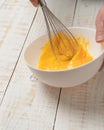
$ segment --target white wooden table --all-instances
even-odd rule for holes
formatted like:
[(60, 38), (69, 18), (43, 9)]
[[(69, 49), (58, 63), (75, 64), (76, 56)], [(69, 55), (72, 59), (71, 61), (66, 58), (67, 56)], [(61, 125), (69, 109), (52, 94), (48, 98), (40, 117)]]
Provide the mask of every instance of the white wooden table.
[[(65, 89), (58, 89), (44, 85), (38, 81), (34, 81), (30, 80), (31, 73), (25, 64), (23, 56), (25, 48), (34, 40), (45, 32), (46, 30), (43, 16), (40, 8), (34, 8), (28, 0), (0, 0), (0, 130), (104, 130), (104, 70), (96, 74), (97, 75), (87, 82), (79, 86), (71, 88)], [(46, 0), (51, 10), (68, 26), (78, 26), (95, 27), (95, 18), (98, 11), (100, 7), (104, 4), (104, 0)]]

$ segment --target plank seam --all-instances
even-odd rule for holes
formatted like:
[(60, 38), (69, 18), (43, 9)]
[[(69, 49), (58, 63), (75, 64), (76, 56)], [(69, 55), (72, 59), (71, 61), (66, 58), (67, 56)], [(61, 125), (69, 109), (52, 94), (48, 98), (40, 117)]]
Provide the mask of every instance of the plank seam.
[(75, 5), (73, 16), (72, 21), (72, 26), (73, 26), (75, 15), (77, 6), (78, 0), (76, 0)]
[(5, 96), (10, 83), (14, 73), (17, 65), (18, 63), (22, 52), (27, 39), (30, 31), (32, 27), (33, 23), (35, 20), (38, 10), (38, 7), (34, 16), (30, 26), (25, 39), (22, 47), (21, 46), (21, 50), (18, 57), (15, 65), (12, 73), (9, 80), (6, 88), (4, 92), (3, 96), (1, 100), (0, 105), (1, 106)]
[(58, 101), (56, 109), (54, 121), (53, 126), (53, 130), (55, 130), (55, 127), (57, 115), (59, 106), (61, 94), (62, 88), (60, 88), (59, 94)]

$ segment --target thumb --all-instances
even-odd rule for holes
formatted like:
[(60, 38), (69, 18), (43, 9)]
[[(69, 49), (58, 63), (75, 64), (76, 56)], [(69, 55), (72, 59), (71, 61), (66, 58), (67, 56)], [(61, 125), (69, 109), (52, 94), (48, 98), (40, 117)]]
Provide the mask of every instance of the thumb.
[(96, 22), (96, 41), (99, 42), (104, 42), (104, 21), (99, 21), (101, 22)]

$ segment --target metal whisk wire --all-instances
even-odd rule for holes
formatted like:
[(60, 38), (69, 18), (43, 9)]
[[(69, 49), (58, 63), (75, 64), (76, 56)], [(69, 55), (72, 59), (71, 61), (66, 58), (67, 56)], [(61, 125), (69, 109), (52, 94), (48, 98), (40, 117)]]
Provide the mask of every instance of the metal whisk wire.
[[(46, 2), (44, 1), (46, 0), (39, 0), (40, 5), (42, 9), (46, 24), (48, 35), (52, 50), (56, 58), (59, 59), (56, 54), (55, 49), (54, 43), (53, 36), (55, 36), (55, 41), (56, 39), (57, 43), (61, 42), (66, 50), (64, 50), (62, 49), (63, 48), (58, 46), (60, 45), (57, 45), (58, 50), (59, 48), (60, 53), (61, 53), (65, 55), (66, 59), (71, 59), (74, 55), (76, 52), (78, 48), (78, 44), (76, 39), (73, 35), (59, 19), (53, 14), (47, 6)], [(68, 48), (69, 49), (67, 45), (64, 42), (64, 40), (68, 42), (69, 44), (70, 50), (70, 55), (68, 52), (67, 54), (67, 49), (69, 52)], [(61, 50), (63, 50), (64, 52), (64, 53), (61, 52)]]

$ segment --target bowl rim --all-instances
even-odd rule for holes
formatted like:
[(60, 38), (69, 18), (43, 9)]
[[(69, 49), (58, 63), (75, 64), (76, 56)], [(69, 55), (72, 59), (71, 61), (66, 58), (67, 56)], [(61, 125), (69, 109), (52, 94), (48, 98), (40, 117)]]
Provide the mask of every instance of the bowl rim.
[[(92, 61), (89, 62), (81, 65), (74, 68), (62, 69), (62, 70), (43, 70), (43, 69), (39, 69), (39, 68), (34, 67), (27, 62), (27, 60), (26, 60), (26, 53), (28, 49), (30, 47), (30, 45), (34, 44), (34, 41), (38, 40), (40, 38), (47, 34), (43, 34), (34, 40), (33, 42), (30, 43), (26, 48), (24, 53), (24, 59), (27, 66), (29, 66), (31, 69), (37, 70), (37, 71), (41, 71), (41, 72), (48, 72), (49, 73), (49, 72), (66, 72), (66, 71), (72, 71), (73, 70), (79, 69), (82, 68), (92, 63), (93, 62), (103, 55), (103, 57), (104, 57), (104, 50), (99, 54), (99, 56), (93, 59)], [(71, 29), (87, 29), (87, 30), (95, 31), (95, 28), (90, 28), (90, 27), (77, 27), (77, 26), (73, 26), (73, 27), (67, 27)], [(98, 43), (98, 44), (102, 44), (102, 43)], [(103, 59), (104, 59), (104, 58)]]

